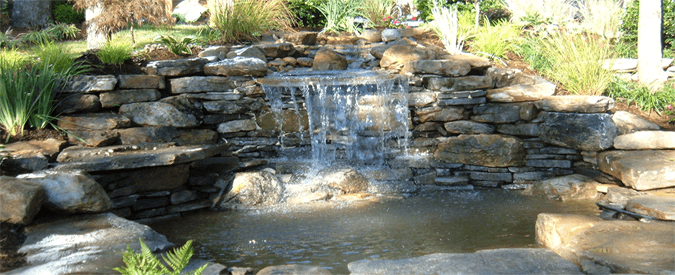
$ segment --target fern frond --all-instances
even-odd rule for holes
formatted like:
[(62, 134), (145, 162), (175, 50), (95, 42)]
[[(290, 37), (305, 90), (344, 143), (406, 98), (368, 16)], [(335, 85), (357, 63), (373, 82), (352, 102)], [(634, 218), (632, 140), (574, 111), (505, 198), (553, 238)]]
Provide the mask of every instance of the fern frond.
[(193, 240), (188, 240), (182, 247), (174, 249), (173, 251), (167, 253), (166, 256), (163, 256), (164, 261), (174, 270), (174, 272), (178, 271), (178, 273), (171, 273), (178, 275), (183, 268), (189, 263), (189, 261), (193, 254), (193, 251), (191, 245)]
[(202, 266), (196, 269), (191, 273), (189, 274), (192, 275), (201, 275), (206, 268), (207, 268), (208, 264), (209, 263), (207, 263)]

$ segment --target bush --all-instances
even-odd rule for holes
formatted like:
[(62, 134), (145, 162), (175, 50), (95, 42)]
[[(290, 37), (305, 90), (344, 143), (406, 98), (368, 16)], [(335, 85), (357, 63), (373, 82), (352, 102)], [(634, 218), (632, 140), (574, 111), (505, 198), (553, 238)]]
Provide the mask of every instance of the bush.
[(613, 98), (617, 101), (621, 101), (625, 102), (629, 105), (633, 103), (644, 111), (651, 111), (671, 113), (675, 104), (675, 89), (673, 81), (665, 84), (663, 88), (654, 93), (648, 87), (635, 82), (622, 80), (617, 78), (612, 81), (607, 90), (606, 95)]
[(85, 18), (84, 13), (78, 11), (74, 9), (72, 5), (64, 1), (55, 2), (52, 12), (54, 20), (61, 23), (68, 24), (78, 24), (84, 22)]
[(131, 58), (133, 50), (132, 46), (123, 44), (113, 44), (109, 41), (95, 54), (98, 56), (102, 63), (107, 64), (113, 64), (118, 65), (123, 63), (127, 60)]
[(521, 28), (516, 25), (505, 21), (493, 25), (487, 20), (483, 27), (478, 28), (474, 37), (471, 43), (471, 48), (473, 52), (478, 53), (485, 54), (492, 58), (505, 58), (507, 52), (512, 52), (516, 50), (518, 42), (520, 39)]
[(378, 27), (380, 28), (391, 27), (391, 18), (386, 18), (391, 15), (392, 8), (396, 5), (396, 0), (362, 0), (361, 9), (361, 15), (370, 21), (368, 25), (371, 27)]
[(288, 0), (288, 7), (292, 14), (293, 14), (299, 19), (298, 23), (300, 26), (313, 27), (323, 26), (325, 24), (326, 20), (325, 16), (316, 8), (327, 0)]
[[(491, 21), (509, 20), (511, 13), (506, 7), (503, 0), (484, 0), (480, 2), (480, 17), (486, 17)], [(419, 17), (428, 22), (434, 19), (433, 18), (431, 11), (434, 5), (434, 0), (415, 0), (416, 9), (420, 12)], [(459, 13), (470, 12), (475, 15), (475, 7), (473, 1), (459, 0), (452, 0), (448, 1), (442, 0), (440, 4), (443, 6), (448, 7), (451, 5), (455, 5)]]
[(17, 36), (23, 44), (35, 45), (47, 43), (56, 39), (57, 38), (54, 33), (49, 31), (46, 29), (42, 30), (36, 31), (31, 31)]
[(359, 5), (359, 0), (328, 0), (317, 7), (320, 12), (326, 17), (326, 23), (322, 32), (329, 32), (338, 33), (342, 31), (352, 32), (356, 31), (353, 19), (357, 16), (362, 15), (358, 9)]
[[(139, 238), (141, 248), (141, 252), (137, 253), (127, 245), (127, 249), (123, 254), (123, 260), (127, 267), (119, 267), (112, 269), (126, 275), (135, 275), (139, 274), (148, 275), (176, 275), (181, 274), (182, 270), (186, 267), (193, 255), (192, 240), (188, 240), (183, 247), (177, 248), (162, 257), (164, 261), (171, 269), (167, 268), (152, 252), (144, 242)], [(207, 263), (188, 274), (195, 275), (200, 275), (207, 268)]]
[(251, 40), (261, 35), (265, 31), (274, 29), (285, 30), (289, 30), (294, 23), (295, 25), (295, 19), (286, 6), (284, 0), (234, 0), (231, 2), (227, 0), (215, 0), (209, 1), (210, 23), (213, 27), (221, 32), (223, 40), (227, 42), (235, 42), (243, 40)]
[[(672, 50), (675, 49), (675, 1), (671, 0), (664, 0), (662, 9), (663, 11), (663, 17), (662, 42), (665, 49), (664, 54), (673, 57)], [(623, 16), (620, 31), (624, 34), (619, 38), (622, 42), (634, 45), (637, 45), (638, 20), (639, 18), (639, 0), (632, 0), (629, 4)]]

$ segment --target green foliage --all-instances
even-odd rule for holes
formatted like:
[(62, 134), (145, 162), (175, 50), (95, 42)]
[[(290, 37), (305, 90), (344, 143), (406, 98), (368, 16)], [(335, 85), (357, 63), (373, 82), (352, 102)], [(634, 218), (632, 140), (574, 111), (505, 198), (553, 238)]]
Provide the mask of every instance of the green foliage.
[[(623, 34), (621, 37), (621, 41), (637, 44), (638, 23), (639, 15), (639, 0), (632, 0), (628, 5), (622, 19), (620, 30)], [(675, 48), (675, 1), (669, 0), (664, 0), (662, 8), (663, 12), (663, 17), (662, 41), (665, 48)]]
[(622, 101), (628, 104), (634, 103), (637, 106), (644, 111), (653, 111), (660, 112), (665, 111), (668, 116), (668, 113), (673, 116), (673, 107), (675, 104), (675, 82), (672, 81), (665, 84), (663, 88), (653, 93), (648, 87), (635, 82), (615, 78), (610, 84), (607, 90), (606, 95), (613, 98), (618, 101)]
[(22, 42), (11, 35), (11, 29), (9, 29), (4, 33), (0, 33), (0, 48), (15, 48), (20, 46)]
[(4, 25), (8, 25), (10, 22), (11, 18), (9, 14), (9, 1), (4, 1), (2, 5), (1, 7), (0, 5), (0, 26)]
[(0, 52), (0, 57), (4, 62), (0, 66), (0, 71), (11, 70), (15, 71), (28, 65), (29, 61), (25, 54), (16, 50), (12, 49), (2, 49)]
[(288, 0), (288, 7), (291, 12), (299, 19), (298, 23), (300, 26), (313, 27), (323, 26), (326, 21), (325, 17), (316, 7), (327, 1), (325, 0)]
[[(502, 0), (482, 0), (480, 3), (480, 17), (486, 17), (491, 21), (496, 21), (507, 20), (510, 18), (511, 14)], [(475, 17), (475, 5), (473, 0), (441, 0), (441, 6), (447, 7), (454, 5), (460, 14), (466, 12), (471, 12)], [(415, 0), (414, 2), (417, 10), (420, 12), (419, 17), (428, 22), (434, 19), (433, 18), (431, 11), (434, 5), (433, 0)]]
[(75, 61), (77, 54), (72, 53), (69, 47), (63, 44), (59, 44), (49, 41), (48, 42), (39, 44), (34, 50), (35, 55), (39, 58), (38, 65), (46, 64), (54, 69), (56, 73), (72, 76), (73, 75), (83, 73), (86, 69), (82, 64)]
[(56, 39), (56, 37), (53, 32), (51, 32), (46, 29), (43, 30), (31, 31), (27, 33), (22, 34), (18, 36), (23, 44), (35, 45), (47, 43)]
[(519, 43), (521, 30), (517, 25), (510, 23), (506, 21), (498, 22), (493, 26), (488, 20), (482, 27), (477, 29), (471, 44), (472, 51), (478, 53), (485, 54), (493, 58), (498, 58), (502, 59), (506, 57), (507, 52), (511, 52), (515, 51)]
[(211, 28), (207, 26), (201, 26), (195, 33), (195, 35), (198, 39), (199, 40), (203, 42), (214, 42), (218, 41), (222, 39), (222, 35), (218, 30)]
[(112, 41), (107, 41), (103, 48), (100, 49), (96, 54), (103, 64), (112, 64), (119, 65), (123, 63), (132, 57), (133, 49), (132, 45), (120, 44), (114, 44), (110, 42)]
[[(521, 53), (532, 53), (538, 51), (540, 55), (532, 57), (525, 57), (526, 60), (537, 60), (537, 67), (545, 68), (542, 73), (561, 84), (563, 88), (574, 94), (599, 95), (605, 91), (612, 79), (614, 72), (602, 68), (602, 60), (609, 59), (614, 57), (607, 42), (603, 40), (589, 36), (556, 33), (547, 37), (527, 41), (524, 47), (520, 48)], [(527, 43), (538, 43), (535, 45), (527, 45)]]
[(59, 40), (76, 39), (80, 31), (75, 25), (71, 24), (59, 23), (60, 24), (53, 25), (49, 27), (46, 31), (50, 33), (57, 40)]
[(551, 70), (552, 66), (551, 62), (543, 53), (542, 46), (539, 39), (535, 37), (528, 37), (521, 40), (521, 44), (517, 45), (515, 52), (526, 62), (531, 65), (534, 70), (539, 71), (544, 71)]
[(294, 23), (295, 25), (295, 19), (285, 4), (285, 0), (234, 0), (230, 2), (227, 0), (214, 0), (209, 1), (210, 21), (211, 25), (221, 32), (223, 40), (227, 42), (234, 42), (244, 40), (251, 40), (261, 35), (265, 31), (276, 29), (279, 30), (289, 30)]
[(361, 7), (361, 13), (364, 17), (370, 21), (369, 26), (373, 27), (386, 28), (398, 28), (402, 22), (396, 18), (392, 18), (391, 15), (392, 8), (396, 5), (396, 0), (362, 0)]
[(327, 32), (338, 33), (342, 31), (355, 32), (356, 30), (353, 19), (357, 16), (362, 15), (359, 8), (360, 0), (327, 0), (327, 1), (316, 7), (326, 18), (326, 23), (322, 32)]
[[(176, 275), (181, 274), (182, 270), (186, 267), (193, 255), (192, 244), (192, 240), (188, 240), (183, 247), (177, 248), (162, 257), (170, 269), (163, 265), (158, 258), (154, 256), (152, 252), (144, 242), (139, 238), (141, 248), (141, 252), (137, 253), (127, 245), (127, 250), (123, 253), (123, 257), (126, 267), (117, 267), (112, 269), (124, 275)], [(207, 263), (188, 274), (199, 275), (207, 268)]]
[(196, 37), (192, 36), (187, 36), (180, 40), (175, 39), (172, 35), (161, 35), (155, 38), (155, 42), (161, 43), (168, 47), (169, 51), (177, 55), (187, 55), (191, 54), (191, 48), (190, 44), (196, 41)]
[(84, 13), (78, 11), (73, 8), (72, 4), (70, 4), (65, 1), (56, 1), (54, 5), (52, 12), (53, 17), (56, 22), (67, 24), (76, 24), (84, 22), (85, 18)]

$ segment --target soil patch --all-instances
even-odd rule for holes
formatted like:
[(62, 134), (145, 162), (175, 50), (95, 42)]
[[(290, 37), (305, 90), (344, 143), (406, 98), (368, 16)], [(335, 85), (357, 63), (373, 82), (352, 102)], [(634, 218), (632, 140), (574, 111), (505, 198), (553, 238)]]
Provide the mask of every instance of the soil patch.
[[(27, 129), (23, 131), (23, 136), (16, 135), (9, 138), (8, 144), (9, 143), (20, 141), (41, 140), (53, 139), (60, 140), (66, 140), (65, 133), (55, 130), (51, 128), (45, 128), (43, 129)], [(0, 143), (4, 143), (7, 139), (8, 134), (4, 130), (0, 129)]]

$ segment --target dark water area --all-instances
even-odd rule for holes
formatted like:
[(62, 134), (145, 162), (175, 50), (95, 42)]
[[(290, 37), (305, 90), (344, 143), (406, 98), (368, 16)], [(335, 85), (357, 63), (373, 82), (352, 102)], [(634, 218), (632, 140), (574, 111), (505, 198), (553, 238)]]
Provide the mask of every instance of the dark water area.
[(211, 260), (230, 266), (262, 268), (270, 265), (301, 264), (325, 267), (335, 274), (348, 274), (347, 266), (349, 262), (366, 259), (394, 259), (414, 257), (434, 253), (468, 253), (486, 249), (509, 248), (536, 248), (534, 226), (538, 213), (570, 213), (595, 215), (599, 213), (593, 201), (567, 202), (551, 201), (544, 198), (525, 197), (514, 191), (492, 189), (476, 191), (439, 191), (423, 193), (414, 196), (393, 198), (379, 197), (366, 201), (343, 203), (324, 202), (310, 205), (280, 207), (272, 209), (218, 211), (203, 211), (176, 219), (150, 225), (153, 229), (167, 236), (169, 240), (179, 245), (190, 239), (195, 240), (195, 257)]

